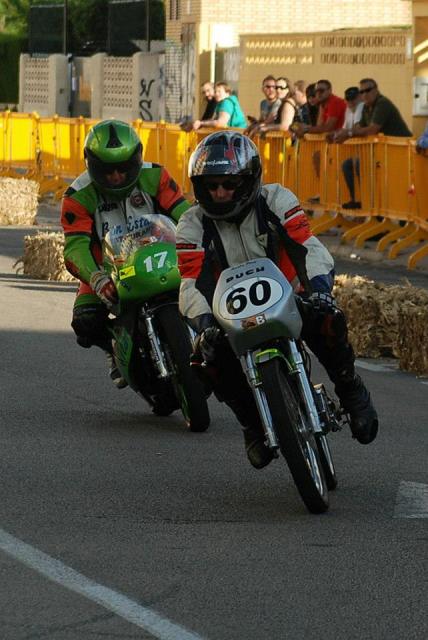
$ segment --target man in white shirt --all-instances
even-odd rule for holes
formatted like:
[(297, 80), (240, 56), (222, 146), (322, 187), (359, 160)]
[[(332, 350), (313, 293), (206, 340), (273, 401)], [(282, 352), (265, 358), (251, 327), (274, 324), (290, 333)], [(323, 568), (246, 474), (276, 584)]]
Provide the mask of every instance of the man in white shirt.
[[(348, 87), (345, 92), (344, 97), (347, 104), (343, 128), (332, 133), (328, 136), (329, 142), (341, 143), (351, 138), (352, 136), (353, 127), (358, 124), (362, 116), (364, 104), (358, 87)], [(361, 203), (355, 199), (355, 174), (359, 177), (359, 159), (350, 157), (345, 160), (342, 164), (342, 169), (344, 176), (350, 195), (350, 200), (341, 206), (345, 209), (357, 209), (361, 208)]]

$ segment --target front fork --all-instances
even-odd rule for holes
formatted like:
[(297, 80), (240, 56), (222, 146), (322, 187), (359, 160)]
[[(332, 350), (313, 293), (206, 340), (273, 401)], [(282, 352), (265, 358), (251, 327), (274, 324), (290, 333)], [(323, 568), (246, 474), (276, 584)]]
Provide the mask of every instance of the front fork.
[(273, 425), (272, 418), (265, 394), (258, 376), (257, 369), (253, 359), (253, 352), (249, 351), (240, 359), (249, 384), (254, 396), (268, 443), (270, 449), (277, 453), (279, 446), (278, 440)]
[[(248, 351), (245, 355), (241, 357), (241, 362), (249, 384), (252, 390), (260, 415), (269, 447), (276, 451), (279, 449), (279, 443), (273, 425), (272, 418), (265, 394), (259, 378), (252, 351)], [(302, 398), (304, 399), (310, 424), (311, 430), (315, 433), (323, 433), (314, 399), (302, 356), (294, 340), (289, 340), (291, 363), (290, 373), (296, 375)], [(273, 357), (283, 357), (279, 351), (278, 355)]]
[(158, 371), (158, 377), (162, 379), (168, 378), (170, 374), (166, 365), (164, 356), (159, 339), (154, 329), (153, 324), (153, 317), (149, 315), (144, 315), (143, 318), (146, 326), (147, 334), (149, 341), (152, 353), (153, 361)]

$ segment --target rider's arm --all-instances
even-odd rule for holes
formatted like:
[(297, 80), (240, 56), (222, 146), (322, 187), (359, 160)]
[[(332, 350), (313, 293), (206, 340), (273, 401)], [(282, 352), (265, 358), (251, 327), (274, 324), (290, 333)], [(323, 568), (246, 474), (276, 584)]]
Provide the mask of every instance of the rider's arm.
[(190, 203), (184, 198), (181, 188), (179, 186), (164, 167), (160, 167), (160, 173), (156, 198), (162, 211), (171, 217), (177, 223), (181, 216), (190, 207)]
[[(64, 250), (64, 259), (67, 270), (73, 275), (85, 283), (89, 283), (91, 275), (100, 268), (92, 254), (93, 228), (93, 218), (89, 211), (92, 203), (82, 201), (82, 194), (76, 196), (74, 190), (70, 188), (67, 191), (62, 201), (61, 214), (61, 222), (64, 232), (65, 237)], [(88, 193), (84, 197), (89, 198)]]
[[(332, 278), (331, 274), (334, 268), (334, 260), (325, 246), (312, 234), (307, 216), (302, 208), (298, 199), (294, 193), (278, 184), (264, 186), (261, 192), (266, 194), (268, 206), (279, 218), (288, 235), (296, 242), (305, 246), (307, 250), (306, 259), (306, 268), (309, 279), (325, 279), (329, 282)], [(288, 280), (294, 284), (295, 271), (284, 249), (281, 246), (279, 266)]]
[[(180, 218), (177, 228), (177, 249), (178, 261), (181, 277), (179, 304), (180, 311), (194, 330), (199, 333), (214, 322), (212, 311), (207, 299), (203, 293), (208, 283), (204, 282), (203, 270), (205, 251), (202, 245), (203, 230), (201, 220), (197, 213), (198, 207), (194, 206)], [(205, 270), (207, 279), (209, 270)]]

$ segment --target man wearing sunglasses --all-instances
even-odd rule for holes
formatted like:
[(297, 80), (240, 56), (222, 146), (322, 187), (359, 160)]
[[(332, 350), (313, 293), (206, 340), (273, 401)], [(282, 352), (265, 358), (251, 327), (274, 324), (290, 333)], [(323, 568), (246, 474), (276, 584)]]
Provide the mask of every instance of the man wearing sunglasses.
[(193, 363), (202, 372), (209, 372), (213, 389), (217, 397), (232, 409), (243, 428), (247, 456), (253, 467), (260, 469), (270, 463), (273, 454), (265, 445), (263, 430), (253, 396), (239, 362), (215, 321), (211, 306), (217, 278), (223, 269), (260, 257), (268, 257), (276, 263), (296, 291), (307, 296), (307, 305), (303, 305), (303, 338), (326, 369), (344, 409), (349, 413), (352, 434), (361, 444), (369, 444), (376, 436), (378, 425), (376, 413), (367, 390), (354, 368), (354, 355), (347, 337), (346, 319), (331, 297), (334, 275), (334, 262), (328, 251), (312, 233), (306, 216), (296, 196), (280, 184), (261, 184), (262, 168), (258, 149), (248, 137), (233, 131), (211, 133), (198, 144), (189, 161), (189, 176), (192, 182), (197, 203), (180, 218), (177, 229), (177, 251), (182, 279), (179, 299), (180, 311), (198, 335)]
[(326, 133), (334, 131), (343, 127), (346, 108), (346, 101), (332, 93), (332, 83), (327, 80), (320, 80), (316, 83), (315, 92), (319, 109), (317, 122), (314, 126), (302, 124), (295, 129), (297, 134), (300, 138), (306, 133)]
[(84, 144), (84, 154), (87, 170), (78, 177), (66, 191), (62, 202), (61, 221), (65, 236), (64, 260), (68, 271), (80, 281), (80, 287), (74, 304), (72, 324), (79, 345), (86, 348), (95, 345), (107, 352), (111, 378), (118, 389), (127, 385), (113, 359), (111, 339), (106, 326), (109, 310), (118, 300), (116, 288), (108, 273), (103, 269), (101, 245), (103, 239), (111, 227), (121, 225), (125, 232), (137, 228), (147, 214), (162, 213), (178, 221), (180, 215), (190, 207), (180, 189), (164, 167), (142, 160), (142, 145), (137, 133), (129, 124), (113, 119), (100, 122), (89, 131)]
[(259, 118), (257, 119), (251, 116), (247, 116), (247, 118), (250, 123), (244, 133), (250, 137), (256, 135), (258, 132), (261, 124), (267, 121), (273, 121), (281, 104), (281, 101), (278, 97), (276, 87), (276, 81), (273, 75), (267, 75), (262, 82), (262, 90), (265, 96), (265, 97), (260, 103), (260, 109)]
[(363, 100), (364, 105), (360, 122), (348, 130), (349, 137), (356, 137), (376, 135), (382, 133), (389, 136), (408, 137), (412, 136), (411, 132), (404, 121), (397, 107), (387, 98), (380, 93), (376, 81), (371, 78), (365, 78), (360, 81), (359, 92)]

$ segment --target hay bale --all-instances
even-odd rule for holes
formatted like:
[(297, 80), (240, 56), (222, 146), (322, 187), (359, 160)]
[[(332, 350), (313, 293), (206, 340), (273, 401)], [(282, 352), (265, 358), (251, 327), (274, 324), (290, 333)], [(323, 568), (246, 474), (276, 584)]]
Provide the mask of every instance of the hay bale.
[(402, 285), (388, 285), (377, 283), (359, 276), (353, 277), (343, 275), (336, 278), (334, 291), (338, 304), (344, 311), (348, 321), (350, 341), (357, 355), (367, 357), (393, 356), (399, 358), (399, 368), (420, 374), (428, 372), (428, 292), (412, 286), (408, 281), (404, 280)]
[(397, 337), (397, 350), (399, 353), (399, 365), (401, 369), (414, 372), (420, 375), (428, 375), (428, 294), (426, 294), (424, 304), (418, 303), (413, 300), (406, 301), (399, 310), (398, 315), (398, 321), (400, 326), (400, 330)]
[(368, 357), (377, 357), (381, 355), (380, 343), (385, 341), (378, 336), (380, 327), (378, 321), (381, 311), (375, 283), (359, 276), (351, 277), (345, 275), (336, 277), (335, 286), (333, 292), (340, 307), (344, 312), (348, 320), (349, 338), (357, 355)]
[(0, 177), (0, 225), (30, 225), (34, 224), (37, 212), (39, 189), (39, 183), (33, 180), (22, 178), (17, 179), (5, 177)]
[(39, 232), (35, 235), (24, 237), (24, 255), (14, 265), (18, 272), (22, 272), (26, 276), (38, 279), (47, 280), (63, 281), (68, 282), (76, 279), (66, 270), (63, 257), (64, 241), (64, 234), (60, 232)]

